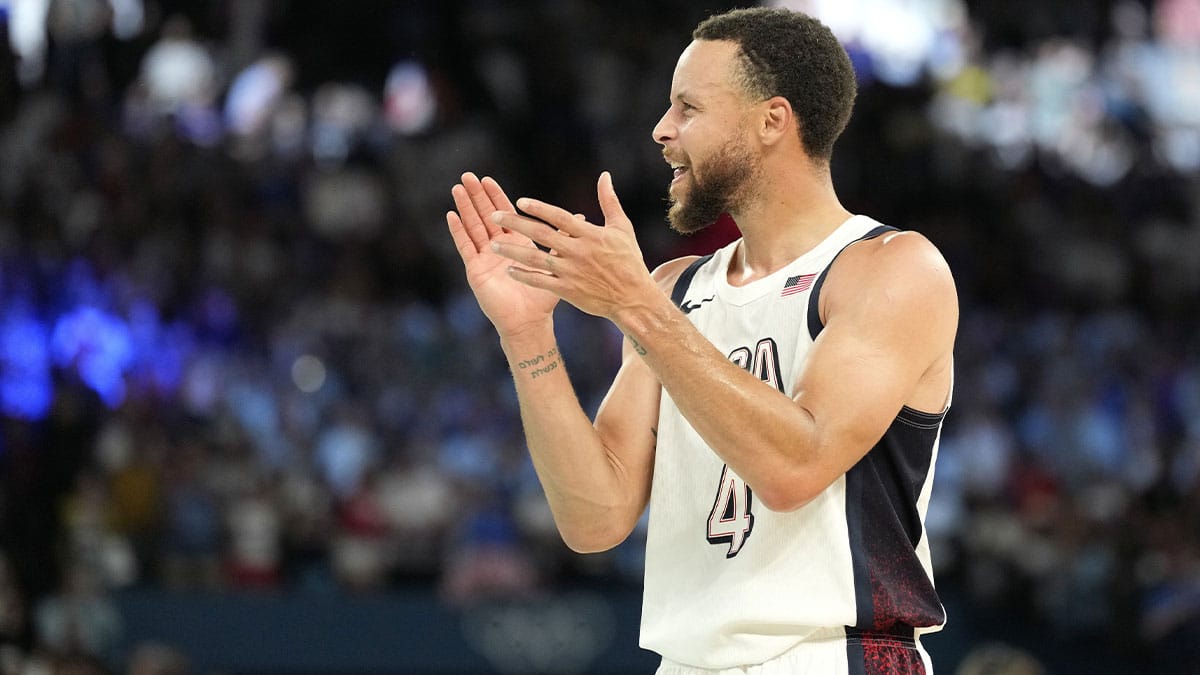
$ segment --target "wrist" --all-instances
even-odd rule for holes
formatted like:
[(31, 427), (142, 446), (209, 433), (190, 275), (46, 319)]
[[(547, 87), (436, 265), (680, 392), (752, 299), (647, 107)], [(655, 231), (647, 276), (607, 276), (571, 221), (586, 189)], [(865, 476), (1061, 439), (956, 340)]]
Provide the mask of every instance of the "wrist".
[(542, 321), (532, 322), (510, 330), (498, 331), (502, 348), (507, 353), (517, 355), (531, 349), (539, 349), (556, 345), (556, 341), (552, 317)]
[(661, 296), (653, 302), (630, 303), (619, 309), (611, 319), (618, 328), (633, 344), (638, 353), (645, 354), (643, 347), (651, 339), (654, 333), (662, 329), (670, 320), (673, 307), (665, 296)]
[(531, 327), (525, 330), (505, 334), (501, 339), (502, 348), (507, 358), (512, 375), (518, 384), (526, 379), (535, 380), (562, 370), (563, 364), (551, 323), (548, 327)]

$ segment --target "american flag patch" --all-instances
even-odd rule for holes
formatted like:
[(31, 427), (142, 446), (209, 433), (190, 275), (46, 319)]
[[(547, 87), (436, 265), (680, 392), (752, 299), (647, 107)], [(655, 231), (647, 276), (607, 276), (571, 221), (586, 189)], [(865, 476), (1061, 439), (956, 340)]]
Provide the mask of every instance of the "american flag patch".
[(789, 277), (784, 285), (781, 293), (781, 297), (790, 295), (808, 290), (812, 285), (816, 274), (808, 274)]

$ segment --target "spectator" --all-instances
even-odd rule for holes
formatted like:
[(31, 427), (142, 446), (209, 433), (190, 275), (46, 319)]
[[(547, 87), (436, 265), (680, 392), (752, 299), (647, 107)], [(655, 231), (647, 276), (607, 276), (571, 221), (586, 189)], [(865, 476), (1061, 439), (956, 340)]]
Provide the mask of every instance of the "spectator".
[[(365, 589), (439, 580), (446, 598), (465, 603), (580, 580), (637, 578), (638, 547), (580, 561), (554, 541), (518, 441), (506, 374), (439, 229), (446, 187), (465, 166), (487, 168), (517, 190), (548, 185), (544, 198), (589, 209), (579, 177), (612, 168), (651, 265), (684, 251), (710, 250), (730, 235), (731, 222), (686, 241), (661, 233), (663, 164), (645, 134), (670, 74), (650, 64), (673, 62), (676, 25), (693, 24), (707, 8), (674, 0), (638, 8), (564, 0), (551, 13), (516, 3), (417, 4), (372, 20), (391, 41), (374, 45), (371, 30), (333, 36), (298, 5), (280, 13), (278, 3), (234, 3), (236, 10), (160, 17), (148, 2), (140, 29), (117, 35), (113, 16), (143, 2), (55, 1), (50, 28), (0, 0), (0, 549), (0, 662), (49, 667), (85, 644), (65, 627), (76, 614), (103, 659), (114, 637), (106, 590), (121, 587), (331, 588), (340, 576)], [(963, 297), (954, 407), (946, 421), (928, 525), (942, 583), (968, 595), (971, 613), (1001, 606), (1051, 638), (1069, 636), (1132, 655), (1147, 672), (1200, 671), (1187, 628), (1196, 611), (1196, 532), (1200, 531), (1200, 328), (1200, 215), (1194, 195), (1200, 156), (1195, 0), (1102, 3), (946, 3), (939, 30), (894, 31), (924, 5), (908, 2), (884, 32), (853, 23), (861, 3), (838, 5), (861, 76), (859, 106), (834, 177), (852, 207), (922, 231), (948, 255)], [(620, 336), (565, 308), (559, 314), (563, 352), (596, 354), (596, 367), (571, 372), (586, 408), (593, 411), (619, 360)], [(525, 50), (530, 32), (555, 36)], [(385, 84), (394, 64), (404, 86)], [(429, 43), (463, 45), (451, 55)]]
[(39, 643), (67, 658), (96, 659), (102, 661), (112, 658), (122, 631), (121, 619), (96, 574), (85, 566), (71, 565), (68, 569), (60, 592), (42, 599), (35, 609), (34, 625)]

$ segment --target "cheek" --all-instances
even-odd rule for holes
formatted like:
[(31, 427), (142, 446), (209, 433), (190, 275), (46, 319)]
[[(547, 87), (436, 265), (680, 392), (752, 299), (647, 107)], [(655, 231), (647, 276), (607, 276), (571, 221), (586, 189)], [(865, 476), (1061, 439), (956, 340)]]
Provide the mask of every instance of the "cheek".
[(712, 135), (710, 130), (693, 118), (683, 120), (678, 129), (678, 137), (681, 148), (690, 154), (695, 154), (699, 153), (699, 149), (707, 145)]
[(693, 175), (698, 173), (702, 178), (706, 168), (710, 165), (714, 155), (714, 149), (709, 142), (701, 146), (689, 148), (687, 152), (687, 159)]

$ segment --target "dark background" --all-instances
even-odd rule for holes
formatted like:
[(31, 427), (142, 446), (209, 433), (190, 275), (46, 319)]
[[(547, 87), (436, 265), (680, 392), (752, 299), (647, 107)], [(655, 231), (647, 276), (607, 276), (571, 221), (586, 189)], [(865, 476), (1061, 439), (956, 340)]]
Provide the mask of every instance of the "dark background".
[[(688, 239), (666, 230), (664, 193), (670, 176), (649, 133), (666, 106), (671, 72), (697, 21), (732, 4), (709, 2), (385, 2), (50, 0), (44, 9), (0, 0), (0, 633), (0, 673), (44, 666), (54, 672), (652, 672), (655, 657), (636, 648), (643, 530), (606, 555), (574, 556), (559, 542), (525, 453), (509, 377), (493, 333), (473, 302), (443, 224), (451, 186), (463, 170), (496, 176), (513, 196), (533, 195), (599, 219), (594, 180), (609, 169), (651, 266), (684, 253), (707, 251), (735, 235), (727, 223)], [(954, 405), (946, 424), (927, 526), (950, 624), (925, 641), (941, 673), (1198, 672), (1200, 579), (1200, 1), (921, 3), (792, 3), (822, 12), (848, 47), (861, 79), (856, 113), (834, 156), (834, 181), (847, 208), (928, 236), (951, 262), (962, 304)], [(594, 412), (619, 361), (620, 337), (610, 325), (562, 306), (557, 316), (562, 349), (584, 408)]]

